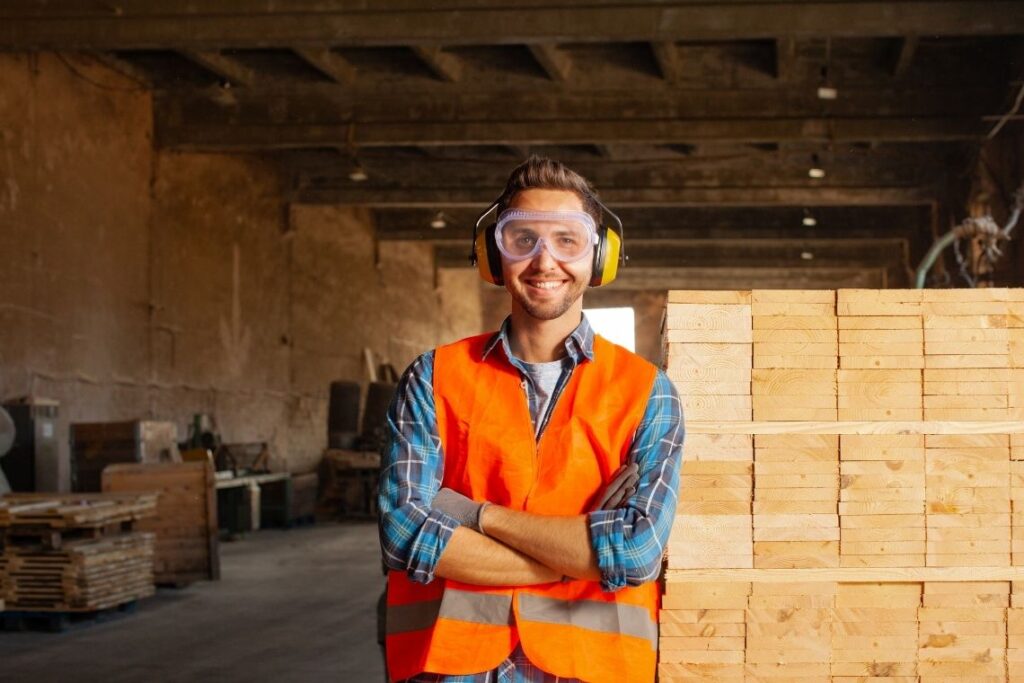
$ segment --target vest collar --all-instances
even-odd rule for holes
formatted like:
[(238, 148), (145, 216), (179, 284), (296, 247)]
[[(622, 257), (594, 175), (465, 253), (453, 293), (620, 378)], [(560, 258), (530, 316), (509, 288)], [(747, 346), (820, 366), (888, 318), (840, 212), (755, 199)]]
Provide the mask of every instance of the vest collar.
[[(574, 366), (585, 360), (593, 360), (594, 332), (585, 314), (584, 314), (580, 323), (564, 341), (565, 349)], [(514, 356), (510, 346), (508, 333), (510, 324), (510, 315), (504, 319), (499, 331), (490, 338), (485, 346), (481, 356), (481, 360), (485, 359), (499, 343), (510, 362), (516, 365), (519, 359)]]

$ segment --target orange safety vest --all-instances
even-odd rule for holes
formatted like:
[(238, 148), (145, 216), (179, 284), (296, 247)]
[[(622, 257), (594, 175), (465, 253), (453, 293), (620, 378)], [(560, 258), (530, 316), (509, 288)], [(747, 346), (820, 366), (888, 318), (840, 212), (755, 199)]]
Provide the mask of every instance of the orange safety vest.
[[(649, 362), (599, 337), (595, 337), (593, 361), (579, 363), (557, 402), (539, 442), (535, 438), (529, 409), (519, 373), (500, 351), (481, 356), (491, 335), (480, 335), (436, 349), (433, 382), (438, 429), (445, 457), (443, 485), (474, 499), (543, 515), (575, 515), (591, 510), (616, 469), (624, 463), (654, 383), (656, 370)], [(658, 592), (655, 582), (605, 593), (598, 582), (575, 580), (525, 587), (485, 587), (439, 578), (427, 585), (412, 582), (403, 571), (388, 573), (387, 663), (393, 681), (423, 673), (468, 674), (492, 670), (508, 657), (519, 641), (532, 664), (551, 674), (596, 683), (653, 682), (656, 663)]]

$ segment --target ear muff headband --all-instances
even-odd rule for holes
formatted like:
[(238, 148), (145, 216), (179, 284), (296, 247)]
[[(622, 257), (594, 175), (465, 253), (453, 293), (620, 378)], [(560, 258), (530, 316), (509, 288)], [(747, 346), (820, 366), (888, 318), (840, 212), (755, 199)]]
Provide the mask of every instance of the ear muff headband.
[[(620, 265), (624, 265), (627, 259), (624, 248), (624, 234), (622, 220), (598, 199), (591, 194), (590, 198), (601, 207), (604, 212), (611, 220), (607, 225), (597, 227), (598, 239), (595, 249), (590, 286), (596, 287), (609, 284), (616, 278)], [(500, 252), (495, 241), (496, 220), (481, 229), (481, 224), (487, 216), (497, 209), (500, 201), (496, 200), (476, 219), (473, 231), (473, 246), (470, 256), (470, 263), (476, 267), (481, 278), (487, 282), (497, 285), (504, 285)]]

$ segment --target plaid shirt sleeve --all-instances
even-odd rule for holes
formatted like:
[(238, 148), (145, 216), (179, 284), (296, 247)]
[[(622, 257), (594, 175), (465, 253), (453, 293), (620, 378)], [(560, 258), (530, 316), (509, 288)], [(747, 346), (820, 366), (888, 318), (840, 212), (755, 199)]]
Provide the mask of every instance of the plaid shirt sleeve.
[(384, 562), (388, 569), (407, 572), (411, 580), (426, 584), (433, 580), (437, 563), (459, 521), (442, 512), (431, 509), (430, 505), (441, 485), (443, 473), (443, 451), (437, 427), (433, 389), (433, 367), (434, 355), (432, 351), (419, 356), (407, 369), (400, 380), (387, 417), (388, 443), (382, 461), (379, 491), (380, 539)]
[(629, 461), (639, 464), (639, 480), (636, 493), (623, 506), (613, 510), (599, 510), (589, 514), (591, 541), (597, 555), (603, 591), (614, 591), (628, 585), (633, 586), (654, 580), (659, 575), (663, 553), (674, 520), (685, 430), (680, 399), (674, 386), (664, 373), (659, 370), (630, 451)]

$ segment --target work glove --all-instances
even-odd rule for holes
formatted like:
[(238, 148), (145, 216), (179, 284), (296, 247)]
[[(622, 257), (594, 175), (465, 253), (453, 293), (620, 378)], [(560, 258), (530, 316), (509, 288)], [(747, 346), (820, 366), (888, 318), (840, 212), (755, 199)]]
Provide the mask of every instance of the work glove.
[(606, 487), (595, 510), (611, 510), (617, 508), (636, 492), (636, 486), (639, 479), (637, 463), (630, 463), (620, 467), (613, 475), (611, 483)]
[(481, 531), (479, 523), (480, 512), (486, 503), (478, 503), (463, 495), (449, 488), (441, 488), (433, 499), (432, 508), (445, 513), (458, 521), (462, 525), (477, 531)]

